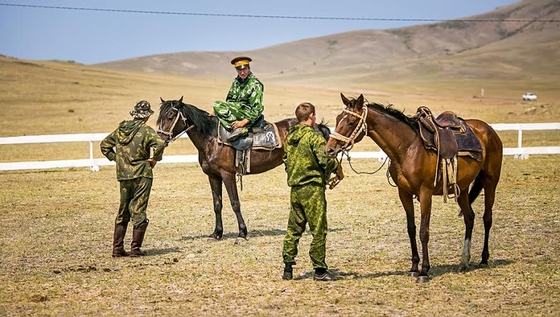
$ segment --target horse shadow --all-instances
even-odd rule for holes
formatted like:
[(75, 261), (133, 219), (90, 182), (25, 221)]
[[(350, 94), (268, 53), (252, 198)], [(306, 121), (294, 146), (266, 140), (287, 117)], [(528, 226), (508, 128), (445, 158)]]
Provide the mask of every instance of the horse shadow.
[[(343, 272), (336, 269), (332, 269), (331, 272), (343, 279), (371, 279), (389, 276), (409, 276), (411, 272), (405, 271), (390, 271), (362, 274), (355, 272)], [(453, 274), (460, 273), (458, 264), (447, 264), (443, 265), (436, 265), (431, 268), (429, 272), (430, 278), (431, 279), (449, 274)], [(470, 267), (467, 272), (488, 269), (510, 265), (514, 263), (514, 260), (504, 259), (493, 260), (488, 266), (481, 266), (477, 263), (470, 263)], [(307, 272), (302, 278), (306, 278)], [(312, 276), (312, 273), (308, 273)]]
[[(263, 237), (286, 236), (286, 229), (267, 229), (263, 230), (255, 229), (250, 231), (247, 237), (247, 239)], [(181, 241), (190, 241), (202, 239), (216, 240), (207, 235), (197, 235), (195, 236), (184, 236), (179, 239)], [(235, 239), (239, 238), (238, 234), (233, 232), (228, 233), (224, 233), (221, 240), (231, 239)], [(339, 228), (328, 229), (328, 232), (335, 232), (342, 231), (345, 229)], [(307, 229), (305, 234), (310, 234), (309, 230)]]

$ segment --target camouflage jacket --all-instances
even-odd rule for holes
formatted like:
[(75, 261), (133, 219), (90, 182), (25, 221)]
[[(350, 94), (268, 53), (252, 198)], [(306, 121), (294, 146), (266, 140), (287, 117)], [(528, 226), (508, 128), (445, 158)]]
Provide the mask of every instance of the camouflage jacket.
[(283, 159), (287, 176), (287, 182), (289, 186), (303, 185), (311, 183), (316, 183), (325, 185), (331, 173), (335, 171), (338, 165), (336, 159), (327, 158), (325, 151), (326, 140), (310, 126), (303, 124), (298, 124), (290, 129), (285, 145), (285, 153)]
[(165, 146), (164, 141), (159, 137), (154, 129), (141, 120), (125, 120), (120, 123), (117, 129), (112, 132), (101, 142), (100, 147), (102, 153), (111, 161), (116, 161), (116, 172), (118, 181), (127, 180), (143, 177), (153, 178), (152, 169), (150, 163), (146, 160), (151, 157), (151, 151), (153, 148), (153, 158), (160, 162)]
[(263, 98), (264, 86), (255, 75), (251, 71), (245, 81), (242, 82), (239, 76), (234, 79), (226, 97), (226, 102), (238, 102), (242, 104), (246, 113), (248, 114), (250, 122), (254, 122), (262, 113), (264, 109)]

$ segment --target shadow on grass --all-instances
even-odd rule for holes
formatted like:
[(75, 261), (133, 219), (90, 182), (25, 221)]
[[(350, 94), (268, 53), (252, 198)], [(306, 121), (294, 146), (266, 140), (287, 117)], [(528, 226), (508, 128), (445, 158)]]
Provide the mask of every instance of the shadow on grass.
[[(411, 274), (407, 271), (391, 271), (362, 274), (354, 272), (344, 272), (338, 269), (328, 269), (341, 280), (364, 279), (372, 279), (387, 276), (408, 276)], [(459, 273), (459, 264), (437, 265), (432, 267), (429, 272), (430, 278), (433, 278), (452, 273)], [(506, 259), (492, 260), (489, 266), (479, 266), (478, 263), (471, 263), (468, 272), (484, 269), (490, 269), (498, 267), (505, 266), (512, 264), (514, 261)], [(313, 273), (312, 271), (293, 278), (296, 280), (300, 280), (309, 278), (313, 278)]]
[[(259, 229), (255, 230), (249, 231), (248, 235), (248, 239), (266, 236), (266, 237), (281, 236), (286, 236), (286, 230), (276, 229), (257, 230)], [(203, 239), (208, 239), (211, 241), (217, 241), (214, 239), (210, 239), (210, 234), (206, 235), (190, 236), (184, 236), (179, 239), (182, 241), (189, 241)], [(238, 239), (238, 233), (234, 232), (227, 232), (229, 233), (224, 233), (221, 240), (230, 239)], [(328, 232), (334, 232), (343, 231), (346, 229), (337, 228), (329, 229)], [(311, 234), (308, 229), (305, 234)]]
[(147, 249), (145, 250), (147, 254), (146, 256), (155, 256), (167, 254), (172, 253), (180, 253), (184, 252), (180, 249), (178, 248), (164, 248), (160, 249)]

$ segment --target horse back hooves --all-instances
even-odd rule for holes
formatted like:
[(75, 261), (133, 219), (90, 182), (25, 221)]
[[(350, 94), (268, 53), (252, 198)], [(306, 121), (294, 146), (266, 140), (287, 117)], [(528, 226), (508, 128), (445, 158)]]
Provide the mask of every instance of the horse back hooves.
[(234, 242), (234, 245), (236, 245), (244, 243), (248, 241), (249, 240), (245, 237), (237, 237)]

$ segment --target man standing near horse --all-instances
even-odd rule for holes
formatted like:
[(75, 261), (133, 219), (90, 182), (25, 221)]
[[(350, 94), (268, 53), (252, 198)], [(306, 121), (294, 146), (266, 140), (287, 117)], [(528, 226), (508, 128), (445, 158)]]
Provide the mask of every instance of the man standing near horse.
[(215, 101), (213, 105), (214, 113), (217, 117), (222, 125), (231, 132), (227, 140), (230, 142), (248, 134), (250, 128), (261, 116), (264, 110), (263, 99), (264, 86), (255, 75), (251, 72), (250, 63), (253, 59), (243, 56), (232, 59), (231, 63), (235, 68), (238, 75), (233, 81), (226, 98), (226, 101)]
[(327, 203), (325, 195), (325, 189), (330, 175), (339, 167), (336, 158), (328, 158), (325, 152), (326, 139), (314, 129), (316, 122), (315, 106), (310, 103), (304, 102), (297, 107), (295, 113), (299, 123), (291, 128), (285, 143), (285, 152), (283, 160), (287, 174), (287, 183), (291, 187), (290, 198), (290, 210), (286, 234), (283, 244), (283, 259), (285, 266), (282, 278), (290, 281), (293, 277), (293, 267), (298, 251), (298, 244), (308, 222), (313, 239), (311, 243), (309, 253), (314, 269), (314, 280), (323, 281), (330, 281), (335, 279), (334, 275), (327, 271), (328, 267), (325, 261), (326, 253), (327, 217)]
[[(154, 129), (147, 124), (148, 119), (154, 113), (149, 102), (142, 100), (135, 105), (134, 110), (130, 111), (133, 120), (126, 120), (121, 122), (116, 130), (109, 134), (100, 144), (101, 152), (111, 161), (116, 161), (116, 173), (120, 188), (120, 204), (115, 222), (112, 257), (134, 256), (142, 256), (147, 255), (141, 249), (145, 234), (149, 221), (146, 214), (153, 178), (153, 169), (162, 158), (165, 146), (164, 141), (159, 137)], [(130, 220), (134, 223), (130, 253), (124, 250), (124, 239), (126, 235), (127, 227)]]

